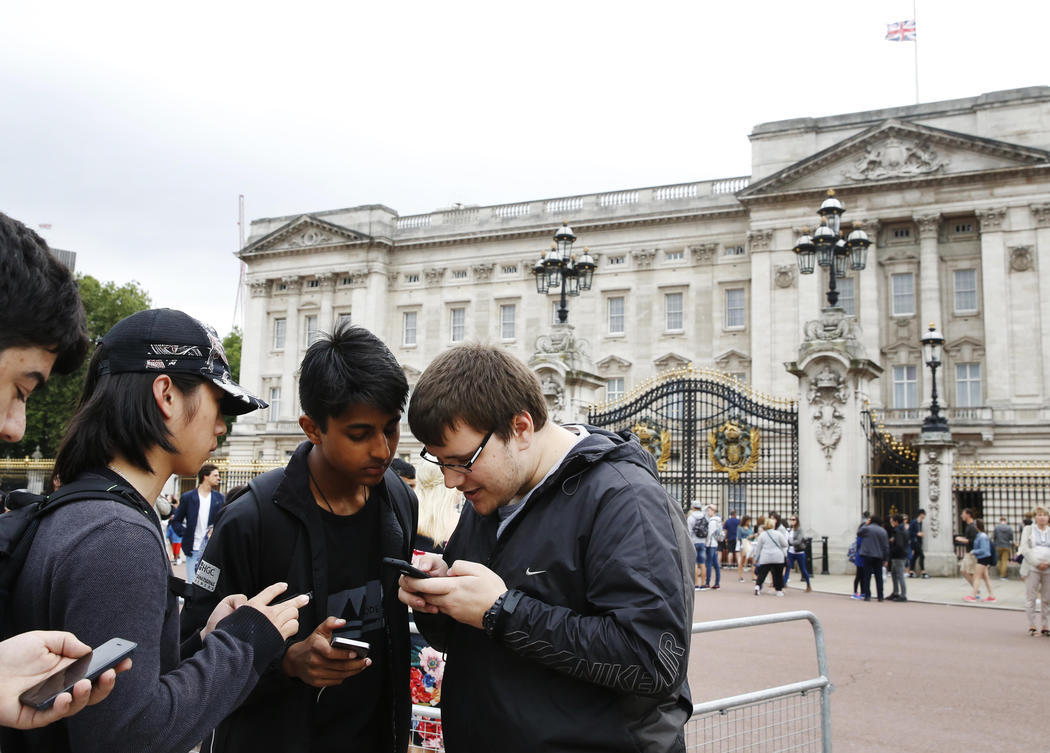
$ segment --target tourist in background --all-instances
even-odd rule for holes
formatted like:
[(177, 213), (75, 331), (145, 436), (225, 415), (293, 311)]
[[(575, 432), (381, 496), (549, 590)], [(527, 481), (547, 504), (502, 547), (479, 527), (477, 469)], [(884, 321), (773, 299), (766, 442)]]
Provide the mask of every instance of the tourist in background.
[(988, 589), (988, 595), (984, 600), (990, 602), (996, 600), (993, 593), (989, 576), (989, 569), (995, 562), (995, 555), (990, 539), (986, 533), (983, 519), (978, 518), (974, 522), (977, 532), (974, 542), (973, 553), (976, 559), (976, 567), (973, 578), (973, 593), (964, 597), (964, 600), (973, 602), (980, 601), (979, 592), (980, 581), (984, 581)]
[(1050, 513), (1045, 507), (1039, 506), (1032, 513), (1033, 523), (1025, 526), (1020, 539), (1019, 553), (1023, 558), (1021, 564), (1021, 576), (1025, 584), (1025, 603), (1029, 635), (1036, 635), (1036, 621), (1035, 602), (1038, 596), (1041, 603), (1041, 632), (1043, 636), (1050, 637)]
[(788, 543), (786, 535), (776, 528), (776, 520), (772, 516), (766, 518), (764, 526), (757, 537), (753, 551), (753, 555), (756, 565), (756, 577), (755, 596), (760, 595), (765, 578), (768, 573), (772, 574), (773, 585), (777, 596), (783, 596), (783, 568), (786, 558)]
[(809, 572), (807, 568), (804, 533), (800, 525), (798, 515), (791, 515), (788, 519), (789, 526), (788, 533), (788, 543), (787, 564), (785, 570), (784, 586), (786, 586), (789, 580), (792, 567), (797, 562), (806, 584), (806, 592), (812, 592)]

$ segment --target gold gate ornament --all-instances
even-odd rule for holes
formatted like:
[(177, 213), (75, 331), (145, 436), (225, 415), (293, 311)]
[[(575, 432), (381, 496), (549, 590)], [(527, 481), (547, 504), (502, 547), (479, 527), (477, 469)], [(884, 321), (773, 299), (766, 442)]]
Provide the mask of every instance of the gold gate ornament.
[(728, 473), (730, 482), (737, 482), (740, 473), (755, 470), (760, 456), (760, 432), (758, 428), (739, 423), (731, 419), (708, 434), (708, 453), (714, 470)]

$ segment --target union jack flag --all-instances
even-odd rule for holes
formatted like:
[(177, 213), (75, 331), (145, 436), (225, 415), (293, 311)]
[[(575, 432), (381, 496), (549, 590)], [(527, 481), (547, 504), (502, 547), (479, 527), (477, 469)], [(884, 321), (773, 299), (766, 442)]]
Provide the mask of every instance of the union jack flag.
[(886, 39), (892, 41), (916, 41), (916, 24), (914, 20), (906, 20), (899, 22), (891, 23), (887, 25), (887, 30)]

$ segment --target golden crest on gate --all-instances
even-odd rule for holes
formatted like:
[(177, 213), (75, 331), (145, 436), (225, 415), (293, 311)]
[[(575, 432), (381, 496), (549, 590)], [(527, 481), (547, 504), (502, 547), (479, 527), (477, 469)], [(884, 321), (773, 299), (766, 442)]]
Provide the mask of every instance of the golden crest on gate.
[(730, 419), (708, 434), (708, 445), (709, 457), (715, 470), (728, 473), (731, 482), (737, 481), (740, 473), (751, 471), (756, 467), (760, 454), (760, 433), (758, 429), (736, 420)]
[(643, 420), (634, 425), (630, 431), (638, 437), (640, 445), (656, 458), (658, 472), (664, 472), (670, 459), (671, 445), (671, 432), (667, 429), (662, 429), (649, 425), (647, 421)]

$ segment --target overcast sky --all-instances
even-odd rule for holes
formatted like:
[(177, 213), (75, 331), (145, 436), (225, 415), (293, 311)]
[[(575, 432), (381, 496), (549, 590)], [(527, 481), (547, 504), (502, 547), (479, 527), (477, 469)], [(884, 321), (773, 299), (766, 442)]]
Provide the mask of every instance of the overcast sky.
[[(119, 3), (115, 2), (4, 2), (0, 38), (0, 210), (41, 230), (52, 246), (78, 252), (78, 270), (105, 280), (141, 282), (157, 305), (184, 309), (226, 333), (232, 325), (238, 280), (238, 194), (245, 194), (248, 219), (376, 203), (386, 204), (405, 216), (458, 203), (490, 204), (750, 174), (749, 132), (759, 123), (795, 117), (828, 115), (915, 103), (912, 43), (885, 42), (886, 23), (913, 17), (911, 0), (752, 2), (573, 2), (260, 2)], [(1031, 0), (919, 0), (919, 97), (926, 102), (1049, 83), (1046, 32), (1050, 6)]]

